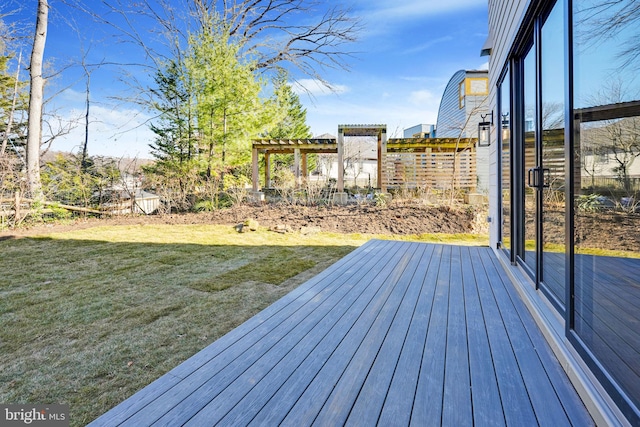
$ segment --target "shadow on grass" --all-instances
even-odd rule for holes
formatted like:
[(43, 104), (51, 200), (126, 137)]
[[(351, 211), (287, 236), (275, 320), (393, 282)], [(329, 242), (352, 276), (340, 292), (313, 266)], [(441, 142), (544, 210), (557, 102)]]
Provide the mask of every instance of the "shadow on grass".
[(266, 307), (356, 248), (348, 245), (288, 244), (263, 245), (107, 242), (98, 240), (79, 240), (39, 237), (0, 241), (0, 324), (0, 350), (3, 355), (0, 365), (0, 402), (65, 403), (70, 404), (72, 425), (84, 425)]

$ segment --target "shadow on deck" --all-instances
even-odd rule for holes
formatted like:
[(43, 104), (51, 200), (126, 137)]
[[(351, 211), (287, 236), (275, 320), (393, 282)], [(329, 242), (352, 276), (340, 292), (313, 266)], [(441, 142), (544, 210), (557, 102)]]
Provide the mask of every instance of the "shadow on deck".
[(491, 425), (532, 426), (593, 425), (591, 418), (491, 249), (487, 248), (449, 246), (376, 240), (370, 241), (93, 422), (91, 426), (106, 425), (278, 425), (405, 425), (434, 426)]

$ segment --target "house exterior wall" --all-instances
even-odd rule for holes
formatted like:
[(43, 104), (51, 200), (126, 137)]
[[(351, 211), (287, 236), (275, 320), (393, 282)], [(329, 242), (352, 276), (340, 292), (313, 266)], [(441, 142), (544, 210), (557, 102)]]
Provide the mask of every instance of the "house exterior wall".
[[(640, 425), (640, 335), (637, 328), (640, 316), (640, 249), (636, 238), (640, 224), (640, 192), (636, 161), (640, 129), (640, 83), (637, 78), (638, 57), (628, 52), (640, 31), (639, 12), (633, 0), (605, 3), (594, 0), (489, 0), (489, 38), (482, 51), (490, 51), (488, 108), (494, 112), (490, 152), (490, 244), (507, 267), (514, 284), (536, 318), (598, 425)], [(501, 213), (509, 220), (501, 225)]]
[(414, 126), (404, 130), (403, 134), (405, 138), (426, 138), (435, 137), (435, 125), (427, 124), (422, 124)]
[[(489, 110), (487, 103), (488, 90), (487, 77), (487, 71), (479, 70), (459, 70), (452, 76), (445, 89), (440, 103), (436, 128), (436, 137), (441, 138), (468, 138), (477, 137), (478, 123), (482, 120), (481, 115), (486, 114)], [(489, 162), (490, 150), (486, 147), (477, 147), (476, 156), (477, 192), (488, 193), (489, 189)]]
[(436, 129), (436, 135), (440, 138), (466, 136), (466, 130), (463, 128), (466, 121), (466, 109), (460, 107), (460, 98), (459, 93), (460, 85), (466, 77), (466, 70), (459, 70), (452, 76), (443, 93), (439, 108)]
[[(489, 39), (492, 43), (492, 52), (489, 58), (489, 85), (488, 108), (497, 115), (498, 108), (497, 101), (497, 84), (504, 70), (508, 55), (529, 4), (529, 0), (515, 0), (511, 1), (489, 0)], [(489, 192), (490, 207), (489, 218), (491, 218), (490, 229), (490, 243), (493, 248), (497, 246), (500, 233), (499, 212), (500, 207), (498, 194), (499, 186), (495, 185), (499, 180), (499, 173), (498, 162), (500, 145), (496, 143), (489, 146), (489, 154), (487, 163), (489, 167)], [(497, 141), (499, 126), (491, 126), (491, 141)]]

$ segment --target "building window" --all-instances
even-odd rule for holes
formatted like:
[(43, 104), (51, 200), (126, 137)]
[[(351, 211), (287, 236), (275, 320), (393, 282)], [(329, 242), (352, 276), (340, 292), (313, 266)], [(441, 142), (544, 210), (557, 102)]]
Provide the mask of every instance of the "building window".
[(481, 77), (483, 78), (467, 78), (466, 81), (467, 90), (467, 94), (475, 96), (484, 96), (488, 95), (489, 91), (488, 78)]
[(459, 108), (461, 109), (465, 107), (465, 85), (466, 87), (465, 81), (466, 79), (459, 84)]

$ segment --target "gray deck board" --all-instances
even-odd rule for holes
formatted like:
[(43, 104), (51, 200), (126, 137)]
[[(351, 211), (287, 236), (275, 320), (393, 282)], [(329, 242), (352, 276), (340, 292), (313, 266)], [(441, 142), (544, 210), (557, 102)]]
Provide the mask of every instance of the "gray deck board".
[(476, 425), (497, 426), (505, 425), (505, 418), (500, 404), (501, 400), (495, 373), (494, 362), (486, 330), (487, 326), (482, 309), (479, 292), (472, 264), (471, 250), (464, 248), (462, 258), (468, 261), (463, 264), (463, 276), (465, 307), (466, 311), (469, 358), (471, 387), (473, 398), (473, 416)]
[(514, 304), (504, 282), (504, 278), (500, 276), (496, 266), (486, 254), (481, 254), (487, 270), (493, 278), (492, 283), (492, 289), (499, 304), (506, 309), (501, 310), (502, 318), (507, 328), (512, 347), (520, 368), (525, 387), (527, 388), (534, 412), (539, 424), (544, 425), (570, 425), (561, 403), (556, 395), (551, 382), (548, 378), (538, 354), (531, 349), (535, 349), (521, 320), (520, 315), (526, 315), (524, 304)]
[(592, 421), (570, 383), (490, 249), (373, 240), (352, 253), (93, 422), (92, 425), (233, 425), (448, 425), (452, 426), (475, 425), (591, 425)]

